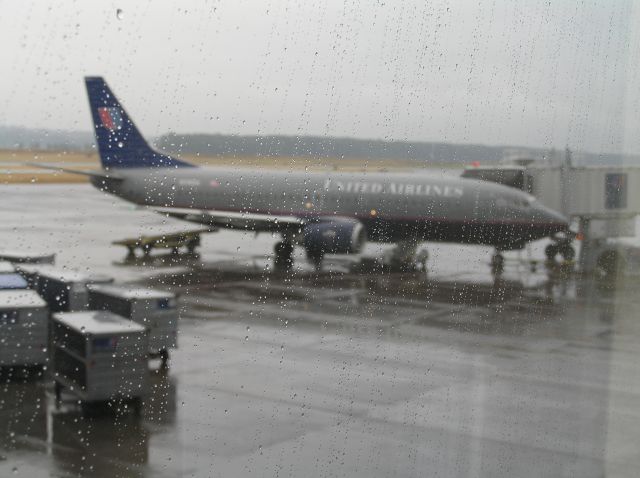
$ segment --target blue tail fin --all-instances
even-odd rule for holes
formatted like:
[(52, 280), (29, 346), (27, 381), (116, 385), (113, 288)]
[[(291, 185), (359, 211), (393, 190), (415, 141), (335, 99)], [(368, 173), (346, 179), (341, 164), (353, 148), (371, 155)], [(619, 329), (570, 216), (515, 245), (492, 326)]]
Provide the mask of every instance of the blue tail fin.
[(132, 168), (164, 168), (195, 167), (193, 165), (154, 151), (142, 136), (102, 77), (86, 77), (85, 81), (93, 120), (97, 144), (103, 169)]

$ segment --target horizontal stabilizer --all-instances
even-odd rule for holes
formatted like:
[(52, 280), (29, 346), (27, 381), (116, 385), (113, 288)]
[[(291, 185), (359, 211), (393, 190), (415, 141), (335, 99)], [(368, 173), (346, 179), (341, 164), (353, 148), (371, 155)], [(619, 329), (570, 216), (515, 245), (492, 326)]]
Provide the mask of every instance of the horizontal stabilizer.
[(104, 171), (79, 170), (64, 168), (38, 163), (26, 163), (27, 165), (37, 167), (37, 168), (51, 170), (71, 174), (82, 175), (92, 177), (110, 179), (120, 180), (124, 179), (116, 174)]

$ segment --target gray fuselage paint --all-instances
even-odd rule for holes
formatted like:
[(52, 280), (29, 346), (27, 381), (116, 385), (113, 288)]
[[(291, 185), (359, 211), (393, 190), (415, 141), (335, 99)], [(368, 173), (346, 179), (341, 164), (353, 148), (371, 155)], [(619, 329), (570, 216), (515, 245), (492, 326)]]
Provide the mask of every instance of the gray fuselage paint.
[(523, 192), (497, 184), (454, 176), (413, 173), (332, 173), (214, 168), (178, 168), (174, 169), (140, 169), (118, 170), (118, 175), (125, 179), (108, 184), (107, 190), (122, 198), (140, 205), (288, 216), (309, 218), (325, 216), (355, 217), (364, 224), (369, 241), (392, 242), (414, 239), (494, 245), (502, 249), (521, 247), (524, 243), (544, 237), (566, 228), (566, 220), (560, 215), (542, 206)]

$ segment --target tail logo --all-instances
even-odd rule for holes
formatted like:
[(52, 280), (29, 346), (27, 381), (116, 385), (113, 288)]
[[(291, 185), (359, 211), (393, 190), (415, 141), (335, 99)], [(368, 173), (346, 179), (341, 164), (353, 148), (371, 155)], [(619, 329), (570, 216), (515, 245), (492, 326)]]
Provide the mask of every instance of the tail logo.
[(112, 131), (120, 130), (123, 124), (122, 115), (119, 108), (115, 107), (98, 107), (98, 113), (101, 120), (103, 126), (109, 130)]

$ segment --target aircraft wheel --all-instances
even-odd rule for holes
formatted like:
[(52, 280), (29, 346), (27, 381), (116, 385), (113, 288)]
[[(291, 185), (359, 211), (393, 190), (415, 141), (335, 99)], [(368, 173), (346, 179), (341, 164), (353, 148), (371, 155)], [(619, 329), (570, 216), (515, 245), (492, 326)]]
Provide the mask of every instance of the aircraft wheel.
[(294, 246), (290, 242), (280, 241), (274, 247), (274, 265), (276, 269), (287, 270), (291, 268), (293, 264), (293, 257)]
[(427, 264), (429, 256), (428, 251), (429, 250), (423, 249), (416, 255), (415, 261), (417, 265), (418, 264), (423, 272), (427, 272)]
[(504, 269), (504, 257), (501, 253), (496, 253), (492, 258), (491, 266), (492, 272), (495, 275), (499, 275), (503, 273)]
[(163, 371), (169, 370), (168, 369), (169, 353), (167, 349), (162, 349), (159, 354), (161, 361), (160, 369)]
[(550, 261), (555, 261), (555, 259), (559, 251), (559, 247), (556, 243), (552, 243), (552, 244), (547, 245), (545, 249), (545, 255), (547, 260)]
[(195, 252), (196, 248), (199, 244), (199, 240), (197, 239), (192, 239), (186, 244), (187, 250), (190, 254), (193, 254)]
[(560, 245), (559, 244), (558, 250), (560, 254), (566, 262), (567, 261), (573, 261), (575, 257), (575, 250), (571, 244), (569, 243), (565, 243)]
[(307, 257), (312, 264), (314, 265), (316, 272), (320, 272), (322, 267), (322, 263), (324, 256), (323, 251), (319, 250), (307, 250)]
[(135, 250), (135, 246), (127, 246), (128, 253), (127, 255), (127, 259), (135, 259), (136, 255)]

